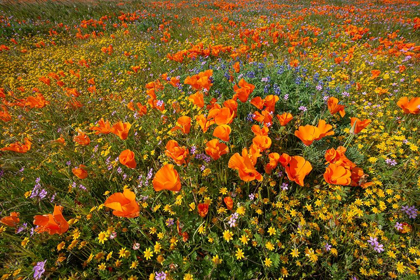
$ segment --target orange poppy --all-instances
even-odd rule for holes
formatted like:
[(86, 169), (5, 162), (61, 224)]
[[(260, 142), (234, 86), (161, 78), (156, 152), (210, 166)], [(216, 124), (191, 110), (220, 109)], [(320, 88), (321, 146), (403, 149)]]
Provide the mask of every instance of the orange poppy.
[[(352, 130), (351, 130), (354, 134), (358, 134), (360, 132), (365, 128), (371, 123), (371, 120), (369, 119), (361, 121), (360, 119), (353, 117), (351, 119), (351, 124)], [(354, 131), (353, 129), (354, 126)]]
[(260, 97), (259, 96), (254, 98), (253, 98), (250, 103), (258, 109), (263, 109), (264, 105), (264, 100)]
[(1, 219), (0, 222), (1, 223), (6, 225), (10, 227), (16, 227), (20, 221), (19, 217), (19, 213), (17, 212), (11, 212), (10, 216), (6, 216)]
[(372, 70), (371, 73), (372, 74), (371, 79), (375, 79), (377, 77), (381, 74), (381, 71), (379, 70)]
[[(228, 163), (228, 167), (232, 169), (238, 170), (239, 176), (243, 181), (247, 182), (255, 180), (262, 181), (263, 177), (262, 176), (254, 167), (256, 163), (256, 156), (254, 157), (253, 158), (251, 153), (250, 155), (245, 147), (242, 151), (242, 157), (239, 153), (235, 153), (230, 159)], [(253, 154), (256, 155), (258, 154)]]
[(334, 164), (330, 164), (326, 169), (325, 173), (324, 174), (324, 178), (327, 183), (334, 185), (341, 185), (346, 186), (350, 184), (351, 182), (351, 172), (347, 169), (342, 166)]
[(295, 132), (295, 136), (297, 137), (307, 146), (311, 145), (313, 142), (314, 141), (319, 138), (320, 134), (320, 132), (318, 128), (314, 126), (310, 125), (305, 125), (307, 126), (300, 126), (298, 130), (296, 131)]
[(219, 143), (221, 142), (217, 139), (213, 139), (213, 140), (207, 142), (206, 145), (205, 151), (207, 155), (209, 155), (214, 160), (216, 160), (220, 158), (220, 156), (221, 156), (228, 153), (230, 151), (229, 150), (228, 146), (223, 143)]
[(319, 140), (327, 136), (334, 135), (334, 131), (332, 130), (332, 126), (328, 124), (323, 120), (319, 120), (318, 125), (319, 132), (320, 134), (318, 138), (314, 140)]
[(285, 165), (285, 170), (289, 180), (296, 182), (299, 186), (304, 186), (304, 178), (311, 172), (312, 168), (310, 162), (299, 156), (293, 156), (291, 157), (286, 154), (283, 154), (280, 158), (280, 162), (284, 167)]
[(233, 64), (233, 67), (236, 73), (239, 73), (240, 71), (240, 64), (241, 63), (237, 62)]
[(293, 118), (292, 114), (286, 112), (281, 115), (277, 115), (277, 117), (279, 121), (281, 126), (286, 126)]
[(36, 97), (30, 96), (26, 98), (25, 106), (29, 106), (31, 108), (42, 108), (49, 104), (50, 102), (45, 100), (44, 96), (43, 95), (39, 93)]
[(184, 134), (188, 134), (190, 132), (191, 124), (191, 118), (187, 116), (183, 116), (179, 118), (178, 117), (177, 124), (179, 124), (170, 130), (172, 131), (181, 130)]
[(196, 93), (189, 96), (188, 99), (190, 101), (195, 105), (200, 108), (203, 108), (204, 106), (204, 96), (202, 92), (196, 92)]
[(128, 123), (122, 123), (120, 120), (119, 122), (113, 125), (110, 132), (121, 138), (119, 139), (125, 140), (127, 139), (129, 131), (131, 127), (131, 124), (127, 122)]
[(268, 110), (270, 112), (274, 112), (275, 108), (275, 104), (278, 102), (279, 98), (277, 95), (267, 95), (264, 100), (264, 106), (266, 107), (265, 110)]
[(106, 121), (102, 118), (98, 121), (97, 125), (99, 125), (99, 127), (93, 126), (95, 127), (90, 127), (90, 131), (91, 130), (97, 131), (94, 133), (97, 135), (102, 133), (103, 134), (109, 134), (111, 131), (111, 126), (108, 120)]
[(420, 112), (420, 97), (415, 97), (410, 99), (410, 100), (406, 97), (401, 97), (397, 103), (397, 104), (402, 110), (403, 108), (404, 113), (409, 114), (419, 114)]
[(169, 157), (173, 159), (176, 164), (181, 165), (186, 163), (186, 158), (188, 157), (189, 153), (188, 149), (184, 147), (180, 147), (177, 141), (173, 140), (169, 140), (166, 145), (166, 149), (165, 154)]
[(1, 120), (5, 122), (9, 122), (12, 118), (10, 114), (8, 112), (7, 108), (4, 106), (2, 106), (2, 110), (0, 112), (0, 120)]
[(345, 116), (345, 109), (344, 111), (345, 106), (344, 105), (340, 105), (338, 104), (339, 100), (338, 99), (334, 97), (330, 97), (327, 102), (328, 108), (331, 114), (333, 115), (339, 112), (340, 116), (343, 117)]
[(72, 173), (77, 177), (80, 179), (84, 179), (88, 177), (88, 172), (84, 169), (86, 166), (82, 164), (80, 164), (79, 167), (76, 167), (72, 169)]
[(131, 150), (127, 149), (120, 153), (119, 158), (120, 163), (128, 167), (133, 169), (136, 168), (135, 154)]
[(108, 197), (104, 203), (104, 207), (105, 206), (114, 210), (112, 214), (118, 217), (134, 218), (139, 216), (139, 212), (140, 208), (136, 200), (135, 193), (128, 189), (124, 189), (123, 193), (118, 192)]
[(257, 121), (258, 122), (265, 124), (267, 126), (271, 126), (273, 117), (271, 113), (269, 111), (265, 110), (264, 109), (261, 113), (257, 111), (254, 112), (254, 114), (253, 119)]
[(180, 178), (178, 173), (174, 168), (174, 166), (170, 164), (167, 164), (161, 168), (155, 175), (154, 179), (153, 180), (153, 186), (155, 191), (169, 190), (172, 191), (180, 191), (181, 189), (181, 185)]
[(231, 129), (229, 125), (220, 125), (216, 127), (213, 133), (213, 136), (216, 137), (217, 137), (222, 140), (227, 142), (229, 141), (229, 137), (231, 132)]
[(259, 128), (261, 127), (257, 125), (253, 125), (251, 129), (256, 136), (268, 136), (269, 129), (268, 127), (264, 125), (263, 128)]
[(270, 174), (272, 170), (273, 170), (277, 167), (280, 157), (281, 156), (277, 153), (271, 153), (267, 156), (269, 157), (269, 162), (265, 167), (265, 172), (268, 174)]
[(145, 105), (143, 105), (139, 102), (136, 103), (138, 110), (135, 110), (135, 108), (133, 102), (129, 102), (127, 105), (128, 108), (132, 111), (136, 111), (137, 113), (140, 117), (146, 115), (147, 113), (147, 106)]
[(73, 137), (73, 141), (79, 144), (80, 145), (85, 146), (90, 144), (90, 138), (85, 133), (80, 130), (78, 130), (78, 135)]
[(68, 223), (64, 218), (62, 214), (63, 207), (61, 206), (54, 206), (54, 210), (53, 214), (39, 215), (34, 216), (34, 220), (33, 224), (39, 226), (34, 230), (38, 233), (46, 232), (51, 235), (56, 234), (60, 234), (60, 235), (64, 233), (69, 229), (69, 225)]
[(222, 107), (224, 108), (214, 108), (210, 110), (207, 119), (210, 120), (214, 120), (214, 121), (217, 125), (230, 124), (235, 116), (235, 112), (231, 110), (231, 109), (227, 107)]
[(272, 140), (267, 136), (258, 135), (254, 137), (252, 141), (253, 142), (253, 146), (257, 147), (260, 151), (264, 151), (270, 148), (272, 143)]
[(1, 151), (13, 151), (19, 153), (25, 153), (30, 150), (32, 144), (29, 140), (28, 138), (24, 138), (25, 144), (18, 142), (13, 143), (8, 146), (1, 149), (0, 150)]
[(224, 202), (228, 210), (232, 210), (233, 209), (233, 205), (234, 203), (231, 197), (225, 197), (224, 200)]
[(238, 103), (233, 99), (229, 99), (223, 102), (223, 106), (230, 109), (231, 112), (233, 112), (233, 118), (236, 117), (237, 113)]
[(213, 124), (214, 124), (214, 121), (207, 121), (207, 119), (203, 114), (196, 116), (196, 120), (199, 125), (202, 129), (204, 133), (207, 132), (208, 128)]
[(235, 100), (238, 99), (242, 102), (246, 102), (250, 94), (254, 91), (255, 87), (254, 85), (247, 83), (243, 78), (238, 82), (239, 87), (236, 85), (234, 85), (234, 90), (235, 94), (233, 97)]
[(354, 168), (356, 165), (345, 156), (346, 148), (342, 146), (340, 146), (336, 149), (332, 148), (326, 151), (325, 155), (325, 159), (326, 159), (328, 164), (329, 163), (339, 165), (349, 169)]
[(198, 203), (198, 207), (197, 205), (199, 215), (203, 218), (207, 216), (209, 208), (209, 204), (204, 203), (200, 203), (199, 205)]

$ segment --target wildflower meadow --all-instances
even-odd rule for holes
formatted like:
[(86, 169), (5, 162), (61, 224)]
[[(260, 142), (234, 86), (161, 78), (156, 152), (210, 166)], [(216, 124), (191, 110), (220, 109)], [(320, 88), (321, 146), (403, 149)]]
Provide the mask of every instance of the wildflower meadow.
[(420, 1), (408, 0), (165, 0), (0, 0), (0, 279), (129, 279), (186, 279), (398, 279), (420, 279)]

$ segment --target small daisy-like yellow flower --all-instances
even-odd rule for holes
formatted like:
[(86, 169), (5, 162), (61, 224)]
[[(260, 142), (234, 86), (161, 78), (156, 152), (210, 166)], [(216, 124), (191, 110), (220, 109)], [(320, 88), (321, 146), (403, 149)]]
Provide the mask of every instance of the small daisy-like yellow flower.
[(160, 243), (159, 242), (156, 242), (155, 246), (154, 244), (154, 251), (155, 253), (159, 253), (162, 247)]
[(153, 253), (150, 248), (147, 248), (144, 252), (144, 256), (146, 259), (147, 260), (151, 259), (152, 256), (153, 258)]
[(25, 248), (29, 242), (30, 241), (28, 237), (25, 237), (23, 241), (21, 242), (21, 246)]
[(98, 269), (102, 271), (106, 269), (106, 267), (105, 263), (100, 263), (102, 264), (98, 265)]
[(217, 265), (217, 264), (221, 264), (222, 263), (222, 259), (220, 259), (218, 255), (214, 256), (212, 259), (213, 263)]
[(238, 248), (235, 255), (238, 261), (239, 260), (240, 260), (244, 258), (244, 254), (242, 250), (243, 249)]
[(228, 191), (227, 188), (223, 187), (224, 188), (221, 188), (219, 192), (223, 195), (226, 195)]
[(104, 242), (108, 240), (108, 236), (109, 234), (107, 232), (103, 231), (99, 233), (98, 237), (99, 243), (104, 244)]
[(405, 269), (404, 264), (401, 262), (397, 262), (396, 269), (397, 267), (397, 271), (401, 274), (404, 273)]
[(271, 236), (276, 234), (276, 230), (272, 227), (271, 226), (268, 230), (269, 235)]
[(275, 247), (274, 246), (271, 242), (267, 242), (265, 245), (266, 248), (271, 251), (274, 250)]
[(294, 257), (295, 258), (299, 256), (299, 252), (297, 248), (294, 248), (291, 253), (292, 257)]
[(228, 231), (230, 230), (225, 230), (223, 233), (223, 238), (228, 242), (229, 242), (233, 239), (233, 235), (232, 232)]
[(264, 263), (265, 266), (267, 267), (271, 267), (272, 263), (271, 259), (269, 258), (265, 258)]
[(249, 240), (247, 236), (248, 235), (243, 234), (240, 239), (240, 240), (243, 244), (247, 244)]
[(193, 280), (193, 275), (188, 273), (186, 274), (185, 275), (183, 279), (184, 280)]
[(130, 269), (134, 269), (137, 268), (138, 264), (138, 261), (133, 261), (131, 264)]
[(123, 248), (119, 251), (119, 257), (121, 258), (125, 258), (131, 255), (130, 254), (130, 253), (125, 247)]
[(108, 254), (106, 257), (107, 262), (110, 258), (111, 260), (112, 254), (113, 256), (113, 251), (112, 251), (109, 253)]

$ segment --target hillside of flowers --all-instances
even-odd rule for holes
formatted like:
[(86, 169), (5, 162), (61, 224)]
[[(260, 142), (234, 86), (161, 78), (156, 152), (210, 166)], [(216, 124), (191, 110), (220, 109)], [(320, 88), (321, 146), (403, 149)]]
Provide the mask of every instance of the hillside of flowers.
[(0, 279), (128, 279), (173, 280), (212, 279), (420, 279), (420, 2), (409, 0), (304, 0), (300, 1), (274, 0), (167, 0), (75, 0), (8, 0), (0, 2)]

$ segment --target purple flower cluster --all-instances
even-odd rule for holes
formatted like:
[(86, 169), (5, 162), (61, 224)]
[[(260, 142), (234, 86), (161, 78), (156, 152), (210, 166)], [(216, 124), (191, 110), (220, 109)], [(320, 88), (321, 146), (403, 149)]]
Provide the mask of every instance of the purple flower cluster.
[(384, 251), (383, 246), (383, 245), (378, 242), (377, 239), (378, 238), (371, 237), (370, 238), (367, 242), (373, 247), (376, 252), (380, 253)]
[(393, 166), (397, 165), (397, 161), (393, 159), (386, 159), (385, 161), (388, 165)]
[(398, 231), (403, 230), (403, 224), (398, 222), (396, 222), (395, 227)]
[(38, 262), (33, 268), (34, 274), (34, 279), (41, 279), (41, 278), (45, 271), (45, 265), (47, 261), (48, 260), (46, 260), (42, 262)]
[(165, 272), (156, 272), (155, 275), (155, 279), (158, 280), (165, 280), (167, 275), (166, 274)]
[(29, 197), (33, 199), (39, 197), (40, 200), (44, 199), (46, 197), (47, 193), (48, 192), (44, 189), (42, 187), (40, 183), (40, 179), (39, 176), (36, 180), (36, 183), (32, 191), (31, 192), (31, 196)]
[(417, 213), (418, 211), (414, 206), (408, 207), (410, 206), (402, 206), (401, 209), (403, 211), (410, 217), (408, 218), (415, 219), (417, 217)]
[(169, 227), (172, 227), (170, 226), (174, 225), (174, 219), (172, 218), (168, 218), (166, 221), (166, 225)]
[(228, 222), (228, 223), (230, 227), (234, 227), (236, 226), (236, 222), (239, 217), (238, 213), (234, 213), (233, 216), (232, 214)]
[(281, 189), (284, 190), (288, 190), (288, 184), (287, 183), (283, 183), (281, 186)]
[(206, 161), (208, 164), (211, 160), (211, 157), (210, 157), (205, 154), (201, 153), (202, 154), (199, 154), (195, 157), (198, 159), (200, 159)]

